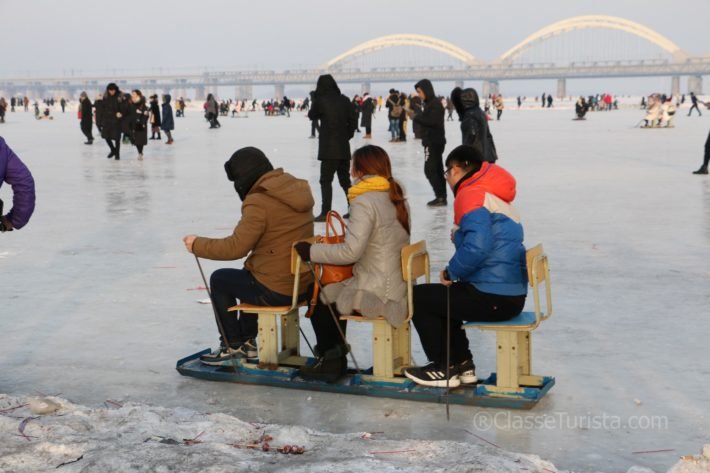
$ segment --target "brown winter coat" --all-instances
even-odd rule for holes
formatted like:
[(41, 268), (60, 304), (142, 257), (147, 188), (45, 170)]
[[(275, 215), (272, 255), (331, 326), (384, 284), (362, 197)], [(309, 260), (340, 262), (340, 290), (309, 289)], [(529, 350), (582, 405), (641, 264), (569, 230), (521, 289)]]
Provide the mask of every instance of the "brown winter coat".
[[(290, 270), (291, 243), (313, 237), (313, 213), (314, 200), (308, 182), (286, 173), (280, 168), (265, 174), (256, 182), (248, 193), (242, 205), (242, 217), (234, 230), (232, 235), (222, 239), (199, 237), (194, 241), (193, 252), (197, 256), (214, 260), (236, 260), (249, 255), (243, 266), (262, 284), (273, 291), (285, 295), (291, 295), (293, 290), (293, 277)], [(312, 279), (309, 273), (303, 273), (300, 282), (301, 293), (305, 292)]]

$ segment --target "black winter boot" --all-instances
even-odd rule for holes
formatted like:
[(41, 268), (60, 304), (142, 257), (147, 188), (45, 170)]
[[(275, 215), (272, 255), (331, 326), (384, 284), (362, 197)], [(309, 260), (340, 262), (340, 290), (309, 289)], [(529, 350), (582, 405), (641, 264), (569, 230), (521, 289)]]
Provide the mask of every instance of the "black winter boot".
[(347, 360), (346, 356), (349, 350), (346, 345), (339, 344), (321, 354), (317, 346), (313, 348), (317, 356), (315, 364), (301, 368), (300, 372), (302, 379), (324, 381), (332, 384), (347, 373)]
[(706, 175), (710, 172), (708, 172), (708, 167), (706, 166), (702, 166), (701, 168), (696, 171), (693, 172), (693, 174), (700, 175)]

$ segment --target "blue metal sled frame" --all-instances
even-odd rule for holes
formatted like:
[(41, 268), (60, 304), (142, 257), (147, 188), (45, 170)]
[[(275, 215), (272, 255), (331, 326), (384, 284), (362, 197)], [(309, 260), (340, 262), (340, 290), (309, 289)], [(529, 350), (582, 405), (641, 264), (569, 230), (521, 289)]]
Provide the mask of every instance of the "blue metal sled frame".
[[(392, 382), (366, 379), (361, 375), (351, 372), (345, 377), (333, 384), (317, 381), (310, 381), (300, 378), (298, 367), (280, 366), (275, 369), (262, 369), (255, 363), (236, 360), (238, 370), (236, 372), (231, 364), (227, 366), (210, 366), (202, 364), (199, 360), (200, 355), (209, 353), (209, 348), (177, 361), (176, 369), (183, 375), (206, 380), (270, 386), (284, 388), (391, 398), (414, 401), (446, 403), (446, 389), (421, 386), (406, 378), (395, 378)], [(486, 386), (495, 386), (496, 374), (492, 373), (490, 377), (476, 385), (462, 386), (452, 390), (449, 396), (449, 403), (454, 404), (516, 409), (530, 409), (544, 396), (555, 383), (554, 377), (544, 377), (542, 387), (523, 387), (522, 392), (502, 393), (491, 393)], [(363, 376), (371, 373), (364, 371)]]

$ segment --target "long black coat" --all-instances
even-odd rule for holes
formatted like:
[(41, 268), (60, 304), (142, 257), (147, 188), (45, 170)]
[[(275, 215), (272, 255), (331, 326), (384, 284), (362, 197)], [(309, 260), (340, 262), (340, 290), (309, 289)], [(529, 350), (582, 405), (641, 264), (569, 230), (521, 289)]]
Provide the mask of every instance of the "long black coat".
[(131, 104), (132, 112), (129, 116), (131, 121), (130, 124), (131, 130), (130, 130), (133, 142), (135, 146), (142, 145), (144, 146), (148, 143), (147, 134), (149, 111), (144, 102)]
[(311, 120), (320, 120), (320, 126), (318, 160), (347, 160), (351, 159), (349, 140), (353, 137), (356, 126), (356, 121), (354, 108), (348, 97), (342, 95), (334, 79), (329, 75), (324, 75), (319, 77), (314, 100), (308, 116)]
[(150, 102), (151, 123), (151, 127), (161, 127), (161, 114), (159, 105), (157, 100)]
[[(111, 96), (107, 91), (102, 101), (102, 137), (106, 139), (117, 140), (121, 138), (121, 134), (125, 131), (124, 127), (129, 109), (128, 105), (120, 91), (117, 91), (115, 95)], [(121, 113), (122, 117), (117, 117), (116, 113)]]
[(478, 94), (474, 89), (470, 88), (462, 90), (456, 87), (452, 92), (451, 97), (451, 101), (457, 111), (461, 123), (460, 127), (462, 135), (462, 144), (476, 147), (481, 153), (485, 161), (490, 162), (494, 162), (498, 159), (497, 152), (493, 138), (489, 128), (485, 114), (480, 107)]
[(82, 129), (90, 129), (93, 125), (92, 102), (87, 98), (80, 102), (81, 118), (80, 125)]
[(363, 103), (361, 108), (362, 112), (361, 125), (363, 127), (372, 127), (372, 116), (375, 109), (375, 105), (372, 98), (368, 97)]

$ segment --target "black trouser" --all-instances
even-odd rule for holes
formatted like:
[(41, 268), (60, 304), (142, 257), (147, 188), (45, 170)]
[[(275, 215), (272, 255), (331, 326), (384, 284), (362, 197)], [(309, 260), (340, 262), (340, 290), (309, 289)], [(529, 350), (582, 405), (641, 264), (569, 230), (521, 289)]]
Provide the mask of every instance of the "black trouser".
[(334, 175), (337, 172), (339, 182), (346, 195), (351, 185), (349, 172), (350, 168), (350, 160), (321, 160), (320, 181), (322, 196), (322, 213), (325, 213), (331, 209), (332, 203), (332, 183)]
[(702, 116), (702, 114), (699, 108), (697, 103), (693, 103), (693, 104), (690, 109), (688, 115), (689, 117), (691, 114), (693, 109), (697, 110), (699, 115)]
[(424, 169), (425, 175), (434, 191), (436, 197), (445, 199), (447, 198), (446, 189), (446, 181), (444, 176), (443, 161), (443, 155), (445, 147), (445, 144), (424, 146), (425, 156), (425, 160)]
[(705, 151), (703, 165), (704, 168), (708, 168), (708, 167), (710, 163), (710, 134), (709, 132), (705, 145)]
[[(503, 296), (480, 292), (471, 284), (458, 282), (452, 285), (449, 290), (450, 312), (450, 359), (452, 363), (458, 363), (472, 358), (466, 335), (462, 328), (462, 321), (501, 321), (511, 319), (521, 312), (525, 303), (525, 296)], [(413, 301), (414, 305), (413, 323), (419, 335), (425, 353), (430, 361), (445, 362), (446, 354), (447, 287), (441, 284), (421, 284), (414, 287)]]
[(497, 112), (497, 120), (500, 120), (501, 114), (502, 116), (503, 111), (502, 109), (498, 109)]
[[(332, 314), (326, 305), (319, 301), (316, 306), (310, 319), (316, 337), (316, 341), (318, 349), (318, 353), (322, 355), (328, 350), (338, 345), (344, 345), (345, 343), (338, 329)], [(346, 334), (347, 320), (338, 320), (344, 336)], [(331, 305), (337, 319), (340, 315), (335, 304)]]
[(92, 128), (92, 124), (90, 123), (84, 124), (86, 123), (81, 123), (80, 127), (82, 132), (85, 136), (87, 139), (87, 141), (91, 142), (93, 141)]
[(106, 138), (105, 140), (109, 147), (111, 152), (114, 156), (119, 156), (120, 152), (121, 139), (110, 139)]
[(237, 299), (241, 303), (260, 305), (290, 305), (293, 296), (276, 293), (257, 281), (249, 271), (242, 269), (223, 268), (212, 273), (210, 280), (212, 299), (224, 330), (227, 341), (220, 339), (223, 345), (228, 345), (233, 348), (237, 348), (247, 341), (257, 336), (258, 322), (256, 314), (239, 312), (228, 312), (228, 308), (237, 304)]
[(140, 144), (141, 145), (136, 144), (135, 146), (136, 146), (138, 153), (142, 155), (143, 153), (143, 151), (144, 145)]
[(319, 128), (318, 121), (316, 120), (311, 120), (311, 136), (313, 137), (317, 136), (316, 135), (317, 130), (319, 133)]
[(402, 119), (400, 119), (399, 124), (399, 141), (406, 142), (406, 132), (405, 130), (406, 120)]
[(372, 129), (371, 125), (366, 125), (368, 126), (365, 126), (366, 133), (367, 135), (371, 135), (371, 127)]

